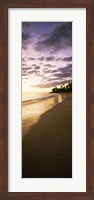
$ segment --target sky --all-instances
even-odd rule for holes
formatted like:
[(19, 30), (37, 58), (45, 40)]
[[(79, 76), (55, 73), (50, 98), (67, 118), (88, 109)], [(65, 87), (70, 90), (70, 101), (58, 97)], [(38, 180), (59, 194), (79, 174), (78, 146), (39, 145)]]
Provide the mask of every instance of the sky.
[(25, 92), (38, 92), (42, 91), (44, 92), (49, 91), (50, 93), (51, 88), (57, 86), (57, 87), (63, 84), (68, 82), (72, 82), (72, 22), (22, 22), (22, 91)]

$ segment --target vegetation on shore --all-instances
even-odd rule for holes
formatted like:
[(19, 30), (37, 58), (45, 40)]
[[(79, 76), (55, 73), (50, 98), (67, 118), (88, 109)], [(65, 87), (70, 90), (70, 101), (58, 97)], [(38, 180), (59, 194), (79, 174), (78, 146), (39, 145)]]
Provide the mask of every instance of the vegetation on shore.
[(56, 87), (54, 87), (51, 92), (52, 93), (64, 93), (62, 92), (67, 93), (72, 92), (72, 83), (67, 83), (62, 85), (58, 88)]

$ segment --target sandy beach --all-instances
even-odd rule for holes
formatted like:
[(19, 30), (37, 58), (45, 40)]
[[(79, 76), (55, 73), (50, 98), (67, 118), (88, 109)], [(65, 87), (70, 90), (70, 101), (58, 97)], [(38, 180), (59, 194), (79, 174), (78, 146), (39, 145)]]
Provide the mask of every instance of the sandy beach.
[[(32, 99), (27, 101), (23, 101), (22, 104), (22, 137), (25, 137), (35, 124), (38, 123), (39, 120), (42, 115), (46, 112), (52, 108), (57, 104), (63, 101), (65, 96), (66, 95), (56, 94), (57, 93), (52, 94), (48, 93), (48, 95), (47, 93), (45, 98), (44, 95), (45, 94), (40, 94), (41, 98), (33, 99), (32, 101)], [(39, 95), (38, 93), (37, 95)], [(35, 97), (35, 94), (34, 95)]]
[(22, 142), (22, 178), (72, 178), (72, 95), (71, 93), (69, 94), (65, 94), (65, 99), (60, 103), (54, 106), (54, 107), (43, 114), (41, 116), (38, 121), (32, 128), (32, 129), (29, 128), (27, 133)]

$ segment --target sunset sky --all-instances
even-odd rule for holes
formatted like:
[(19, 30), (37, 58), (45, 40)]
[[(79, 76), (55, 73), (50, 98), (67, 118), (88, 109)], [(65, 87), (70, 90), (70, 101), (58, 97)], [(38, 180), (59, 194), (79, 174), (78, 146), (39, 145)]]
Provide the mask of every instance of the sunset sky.
[(46, 91), (50, 91), (52, 87), (61, 85), (64, 83), (71, 82), (72, 80), (72, 23), (70, 22), (22, 22), (22, 91), (24, 92), (28, 92), (30, 91), (35, 92)]

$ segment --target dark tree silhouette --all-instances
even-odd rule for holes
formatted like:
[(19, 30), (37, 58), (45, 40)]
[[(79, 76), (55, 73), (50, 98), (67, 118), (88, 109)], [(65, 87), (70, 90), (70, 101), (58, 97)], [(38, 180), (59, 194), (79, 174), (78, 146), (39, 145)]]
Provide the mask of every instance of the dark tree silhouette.
[(65, 93), (66, 92), (67, 93), (72, 92), (72, 83), (68, 83), (66, 86), (66, 84), (62, 84), (60, 87), (60, 88), (55, 87), (52, 89), (52, 93), (62, 93), (60, 92)]

